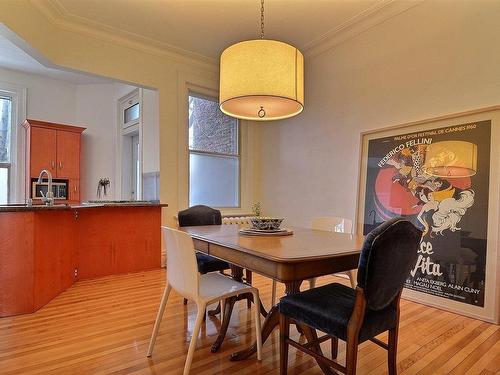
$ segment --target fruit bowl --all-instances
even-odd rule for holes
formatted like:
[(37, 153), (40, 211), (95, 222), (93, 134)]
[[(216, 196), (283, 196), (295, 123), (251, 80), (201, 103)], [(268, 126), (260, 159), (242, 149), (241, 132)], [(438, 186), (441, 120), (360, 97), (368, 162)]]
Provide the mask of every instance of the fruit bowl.
[(284, 218), (268, 217), (253, 217), (255, 218), (251, 218), (251, 222), (252, 226), (253, 229), (262, 230), (277, 230), (279, 229), (282, 222), (283, 222)]

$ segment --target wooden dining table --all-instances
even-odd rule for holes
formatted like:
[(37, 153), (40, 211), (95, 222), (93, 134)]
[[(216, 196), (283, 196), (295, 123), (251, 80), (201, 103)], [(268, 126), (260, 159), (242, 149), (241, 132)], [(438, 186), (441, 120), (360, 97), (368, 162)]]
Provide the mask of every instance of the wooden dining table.
[[(294, 233), (286, 236), (267, 235), (263, 236), (250, 236), (240, 234), (238, 225), (212, 225), (208, 226), (197, 226), (180, 228), (193, 237), (194, 245), (196, 250), (231, 263), (232, 276), (241, 282), (243, 276), (243, 268), (285, 284), (285, 293), (288, 295), (300, 292), (301, 281), (357, 268), (359, 257), (363, 242), (362, 236), (301, 228), (290, 228)], [(262, 327), (262, 339), (264, 343), (275, 327), (279, 325), (279, 311), (275, 304), (267, 313), (261, 305), (261, 311), (266, 317)], [(227, 330), (233, 307), (238, 298), (233, 298), (226, 301), (221, 329), (211, 351), (216, 351), (221, 345)], [(257, 352), (255, 342), (251, 347), (231, 355), (231, 360), (235, 361), (245, 359)], [(300, 323), (297, 328), (304, 334), (309, 342), (313, 341), (317, 336), (315, 331)], [(327, 367), (318, 363), (325, 373), (331, 373)], [(311, 348), (320, 354), (321, 348), (317, 345)]]

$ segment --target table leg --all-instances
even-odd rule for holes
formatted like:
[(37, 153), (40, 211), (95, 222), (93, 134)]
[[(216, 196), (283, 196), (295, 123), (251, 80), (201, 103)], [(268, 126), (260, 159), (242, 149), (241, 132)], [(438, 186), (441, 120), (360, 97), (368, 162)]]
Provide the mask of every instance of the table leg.
[[(244, 270), (246, 273), (245, 280), (246, 282), (251, 284), (252, 279), (252, 275), (251, 271), (247, 270), (245, 270), (242, 268), (238, 266), (232, 265), (230, 265), (231, 273), (233, 279), (239, 282), (243, 282)], [(250, 298), (251, 294), (247, 294), (247, 307), (250, 308), (251, 306), (251, 302)]]
[[(276, 304), (270, 309), (262, 327), (262, 342), (264, 343), (272, 332), (279, 324), (279, 312)], [(245, 359), (251, 356), (256, 353), (257, 347), (255, 342), (250, 347), (241, 351), (231, 354), (231, 361), (237, 361)], [(286, 294), (294, 294), (300, 292), (300, 287), (301, 281), (296, 281), (294, 282), (285, 283), (286, 288), (285, 291)]]
[[(264, 306), (263, 307), (262, 300), (259, 300), (259, 305), (260, 312), (261, 314), (264, 318), (268, 316), (268, 313)], [(255, 303), (253, 299), (253, 295), (249, 293), (247, 299), (247, 301), (249, 301), (253, 303)]]
[[(220, 348), (226, 335), (230, 320), (233, 308), (235, 303), (240, 300), (245, 299), (249, 302), (253, 302), (253, 295), (250, 293), (245, 293), (240, 295), (226, 299), (225, 303), (224, 314), (222, 321), (220, 330), (216, 340), (212, 345), (211, 350), (213, 353), (217, 352)], [(232, 277), (237, 281), (242, 282), (243, 276), (243, 269), (237, 266), (231, 265)], [(259, 300), (260, 304), (259, 308), (262, 315), (266, 317), (268, 314), (263, 305)], [(220, 313), (220, 302), (215, 310), (209, 311), (209, 315), (214, 315)]]
[(221, 311), (221, 306), (220, 302), (219, 302), (216, 308), (212, 310), (210, 310), (208, 311), (208, 315), (213, 316), (218, 315)]
[[(300, 328), (305, 336), (308, 342), (316, 341), (318, 338), (316, 330), (304, 324), (297, 324), (297, 328), (301, 327)], [(333, 371), (330, 367), (323, 363), (318, 360), (316, 360), (319, 366), (322, 370), (324, 374), (331, 375), (338, 374), (337, 372)], [(319, 343), (318, 343), (310, 347), (311, 350), (323, 356), (322, 350)]]
[[(262, 342), (264, 343), (272, 332), (275, 327), (279, 325), (279, 312), (277, 306), (273, 306), (269, 312), (262, 326)], [(256, 343), (253, 343), (250, 347), (241, 351), (231, 354), (231, 361), (237, 361), (246, 359), (256, 353), (257, 347)]]
[(232, 278), (237, 281), (239, 282), (243, 282), (243, 268), (234, 265), (230, 265), (231, 273)]
[[(238, 282), (242, 282), (243, 280), (243, 269), (237, 266), (231, 265), (230, 264), (231, 274), (232, 278)], [(214, 316), (220, 313), (220, 302), (215, 309), (208, 311), (208, 315), (213, 316)]]
[(229, 298), (225, 300), (224, 313), (220, 330), (218, 336), (216, 340), (213, 344), (211, 348), (211, 352), (214, 353), (218, 351), (226, 335), (230, 320), (233, 308), (235, 303), (238, 299), (236, 296)]

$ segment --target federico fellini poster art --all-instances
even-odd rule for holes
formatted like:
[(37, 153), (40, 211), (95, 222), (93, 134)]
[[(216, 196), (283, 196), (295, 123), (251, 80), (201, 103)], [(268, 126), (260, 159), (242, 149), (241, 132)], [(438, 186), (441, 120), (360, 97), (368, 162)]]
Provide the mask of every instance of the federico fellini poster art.
[(485, 273), (487, 242), (487, 234), (491, 121), (483, 121), (410, 133), (402, 133), (394, 136), (369, 140), (364, 208), (363, 235), (367, 233), (384, 221), (397, 216), (406, 217), (423, 230), (417, 261), (406, 281), (406, 288), (477, 306), (484, 307)]

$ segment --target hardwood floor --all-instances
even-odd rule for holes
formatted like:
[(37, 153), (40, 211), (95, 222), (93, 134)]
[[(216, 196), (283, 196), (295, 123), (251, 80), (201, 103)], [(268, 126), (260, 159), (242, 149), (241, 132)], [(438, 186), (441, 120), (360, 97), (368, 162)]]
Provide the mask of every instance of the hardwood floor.
[[(181, 297), (172, 291), (152, 358), (146, 358), (146, 350), (165, 281), (165, 271), (153, 271), (79, 282), (34, 314), (0, 319), (0, 375), (21, 374), (181, 374), (196, 313), (194, 304), (183, 305)], [(500, 326), (493, 325), (403, 300), (398, 357), (399, 374), (448, 374), (487, 375), (500, 374)], [(211, 354), (210, 348), (217, 335), (220, 320), (210, 316), (203, 327), (192, 367), (192, 374), (261, 374), (279, 374), (278, 330), (264, 345), (263, 361), (259, 364), (255, 358), (240, 362), (230, 362), (228, 358), (231, 353), (247, 346), (252, 342), (254, 335), (251, 311), (246, 308), (246, 301), (241, 301), (235, 307), (228, 333), (219, 353)], [(386, 351), (368, 342), (361, 345), (358, 360), (358, 374), (381, 375), (387, 373)], [(290, 374), (321, 375), (321, 371), (311, 358), (290, 348)], [(254, 274), (254, 285), (260, 289), (264, 305), (268, 308), (271, 298), (271, 281)], [(334, 281), (348, 282), (339, 277), (319, 278), (318, 285)], [(339, 348), (339, 359), (343, 362), (345, 358), (345, 347), (341, 341)], [(292, 337), (299, 338), (296, 330), (292, 328)]]

